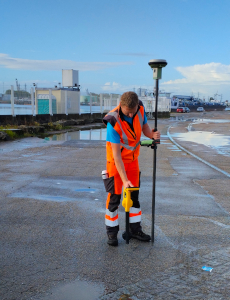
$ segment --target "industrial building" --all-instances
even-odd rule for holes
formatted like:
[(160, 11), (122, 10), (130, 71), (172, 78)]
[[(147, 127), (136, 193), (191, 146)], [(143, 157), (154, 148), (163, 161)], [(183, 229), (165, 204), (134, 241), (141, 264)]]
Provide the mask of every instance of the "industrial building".
[(79, 114), (80, 112), (80, 89), (78, 71), (70, 69), (72, 70), (62, 70), (62, 87), (46, 88), (39, 88), (35, 86), (35, 105), (37, 114)]

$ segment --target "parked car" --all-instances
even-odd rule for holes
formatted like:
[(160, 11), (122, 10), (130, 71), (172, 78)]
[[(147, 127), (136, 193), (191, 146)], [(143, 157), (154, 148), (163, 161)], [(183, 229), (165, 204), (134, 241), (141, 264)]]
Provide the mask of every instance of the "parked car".
[(199, 112), (203, 112), (204, 110), (204, 108), (202, 107), (198, 107), (197, 110)]
[(190, 111), (191, 110), (187, 107), (183, 108), (185, 109), (185, 113), (189, 113)]
[(185, 108), (183, 107), (178, 107), (177, 109), (177, 113), (178, 112), (182, 113), (185, 112)]

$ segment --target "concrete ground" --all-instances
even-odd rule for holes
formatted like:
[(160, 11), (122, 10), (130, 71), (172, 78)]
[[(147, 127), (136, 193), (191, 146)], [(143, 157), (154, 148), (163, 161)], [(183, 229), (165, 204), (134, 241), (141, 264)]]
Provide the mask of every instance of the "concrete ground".
[[(79, 140), (61, 141), (49, 141), (36, 138), (30, 138), (9, 142), (0, 142), (0, 177), (1, 181), (0, 206), (0, 252), (1, 258), (0, 279), (0, 300), (57, 300), (130, 299), (134, 300), (153, 299), (230, 299), (230, 289), (230, 203), (229, 199), (230, 169), (230, 156), (225, 150), (204, 145), (200, 142), (182, 140), (177, 134), (188, 132), (187, 127), (198, 133), (202, 131), (223, 134), (227, 139), (230, 134), (230, 112), (209, 112), (205, 113), (173, 114), (171, 119), (158, 119), (158, 127), (162, 133), (161, 143), (157, 148), (156, 208), (155, 235), (154, 243), (143, 243), (133, 239), (127, 246), (121, 236), (125, 226), (125, 216), (123, 206), (119, 210), (120, 231), (119, 236), (119, 246), (114, 248), (107, 245), (104, 220), (106, 194), (101, 177), (101, 171), (106, 168), (105, 155), (105, 141), (83, 141)], [(151, 229), (152, 176), (153, 152), (150, 148), (142, 147), (140, 156), (141, 180), (140, 198), (142, 209), (142, 223), (144, 231), (150, 234)], [(167, 136), (167, 131), (178, 144), (207, 162), (223, 170), (225, 175), (174, 145)], [(192, 123), (197, 118), (210, 120), (205, 123)], [(202, 270), (203, 266), (212, 267), (212, 272)], [(228, 123), (217, 122), (221, 119), (228, 120)], [(153, 127), (155, 122), (150, 119), (149, 124)]]

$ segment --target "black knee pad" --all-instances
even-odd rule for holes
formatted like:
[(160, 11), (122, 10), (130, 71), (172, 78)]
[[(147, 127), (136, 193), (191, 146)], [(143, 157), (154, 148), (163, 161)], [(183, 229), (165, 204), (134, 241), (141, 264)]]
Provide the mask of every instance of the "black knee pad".
[(108, 207), (109, 211), (113, 212), (117, 209), (118, 209), (119, 204), (120, 206), (121, 195), (113, 194), (110, 197), (110, 199)]

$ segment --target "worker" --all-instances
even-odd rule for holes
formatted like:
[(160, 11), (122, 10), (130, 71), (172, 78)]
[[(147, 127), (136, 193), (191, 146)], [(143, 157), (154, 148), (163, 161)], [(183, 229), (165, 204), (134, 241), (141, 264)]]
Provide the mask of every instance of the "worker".
[[(137, 94), (133, 92), (125, 92), (121, 97), (119, 105), (108, 113), (103, 119), (104, 124), (107, 126), (106, 149), (108, 178), (104, 180), (105, 187), (108, 194), (106, 204), (106, 210), (105, 221), (108, 238), (108, 244), (112, 246), (118, 246), (118, 241), (117, 237), (119, 229), (118, 216), (118, 208), (120, 203), (122, 191), (122, 187), (126, 188), (131, 187), (140, 187), (140, 175), (138, 159), (140, 147), (140, 140), (142, 132), (147, 137), (151, 139), (160, 139), (160, 132), (150, 128), (148, 124), (143, 103), (138, 98)], [(129, 220), (131, 237), (143, 241), (150, 241), (151, 237), (142, 231), (141, 220), (141, 210), (139, 200), (139, 191), (132, 191), (131, 198), (134, 204), (130, 209)]]

